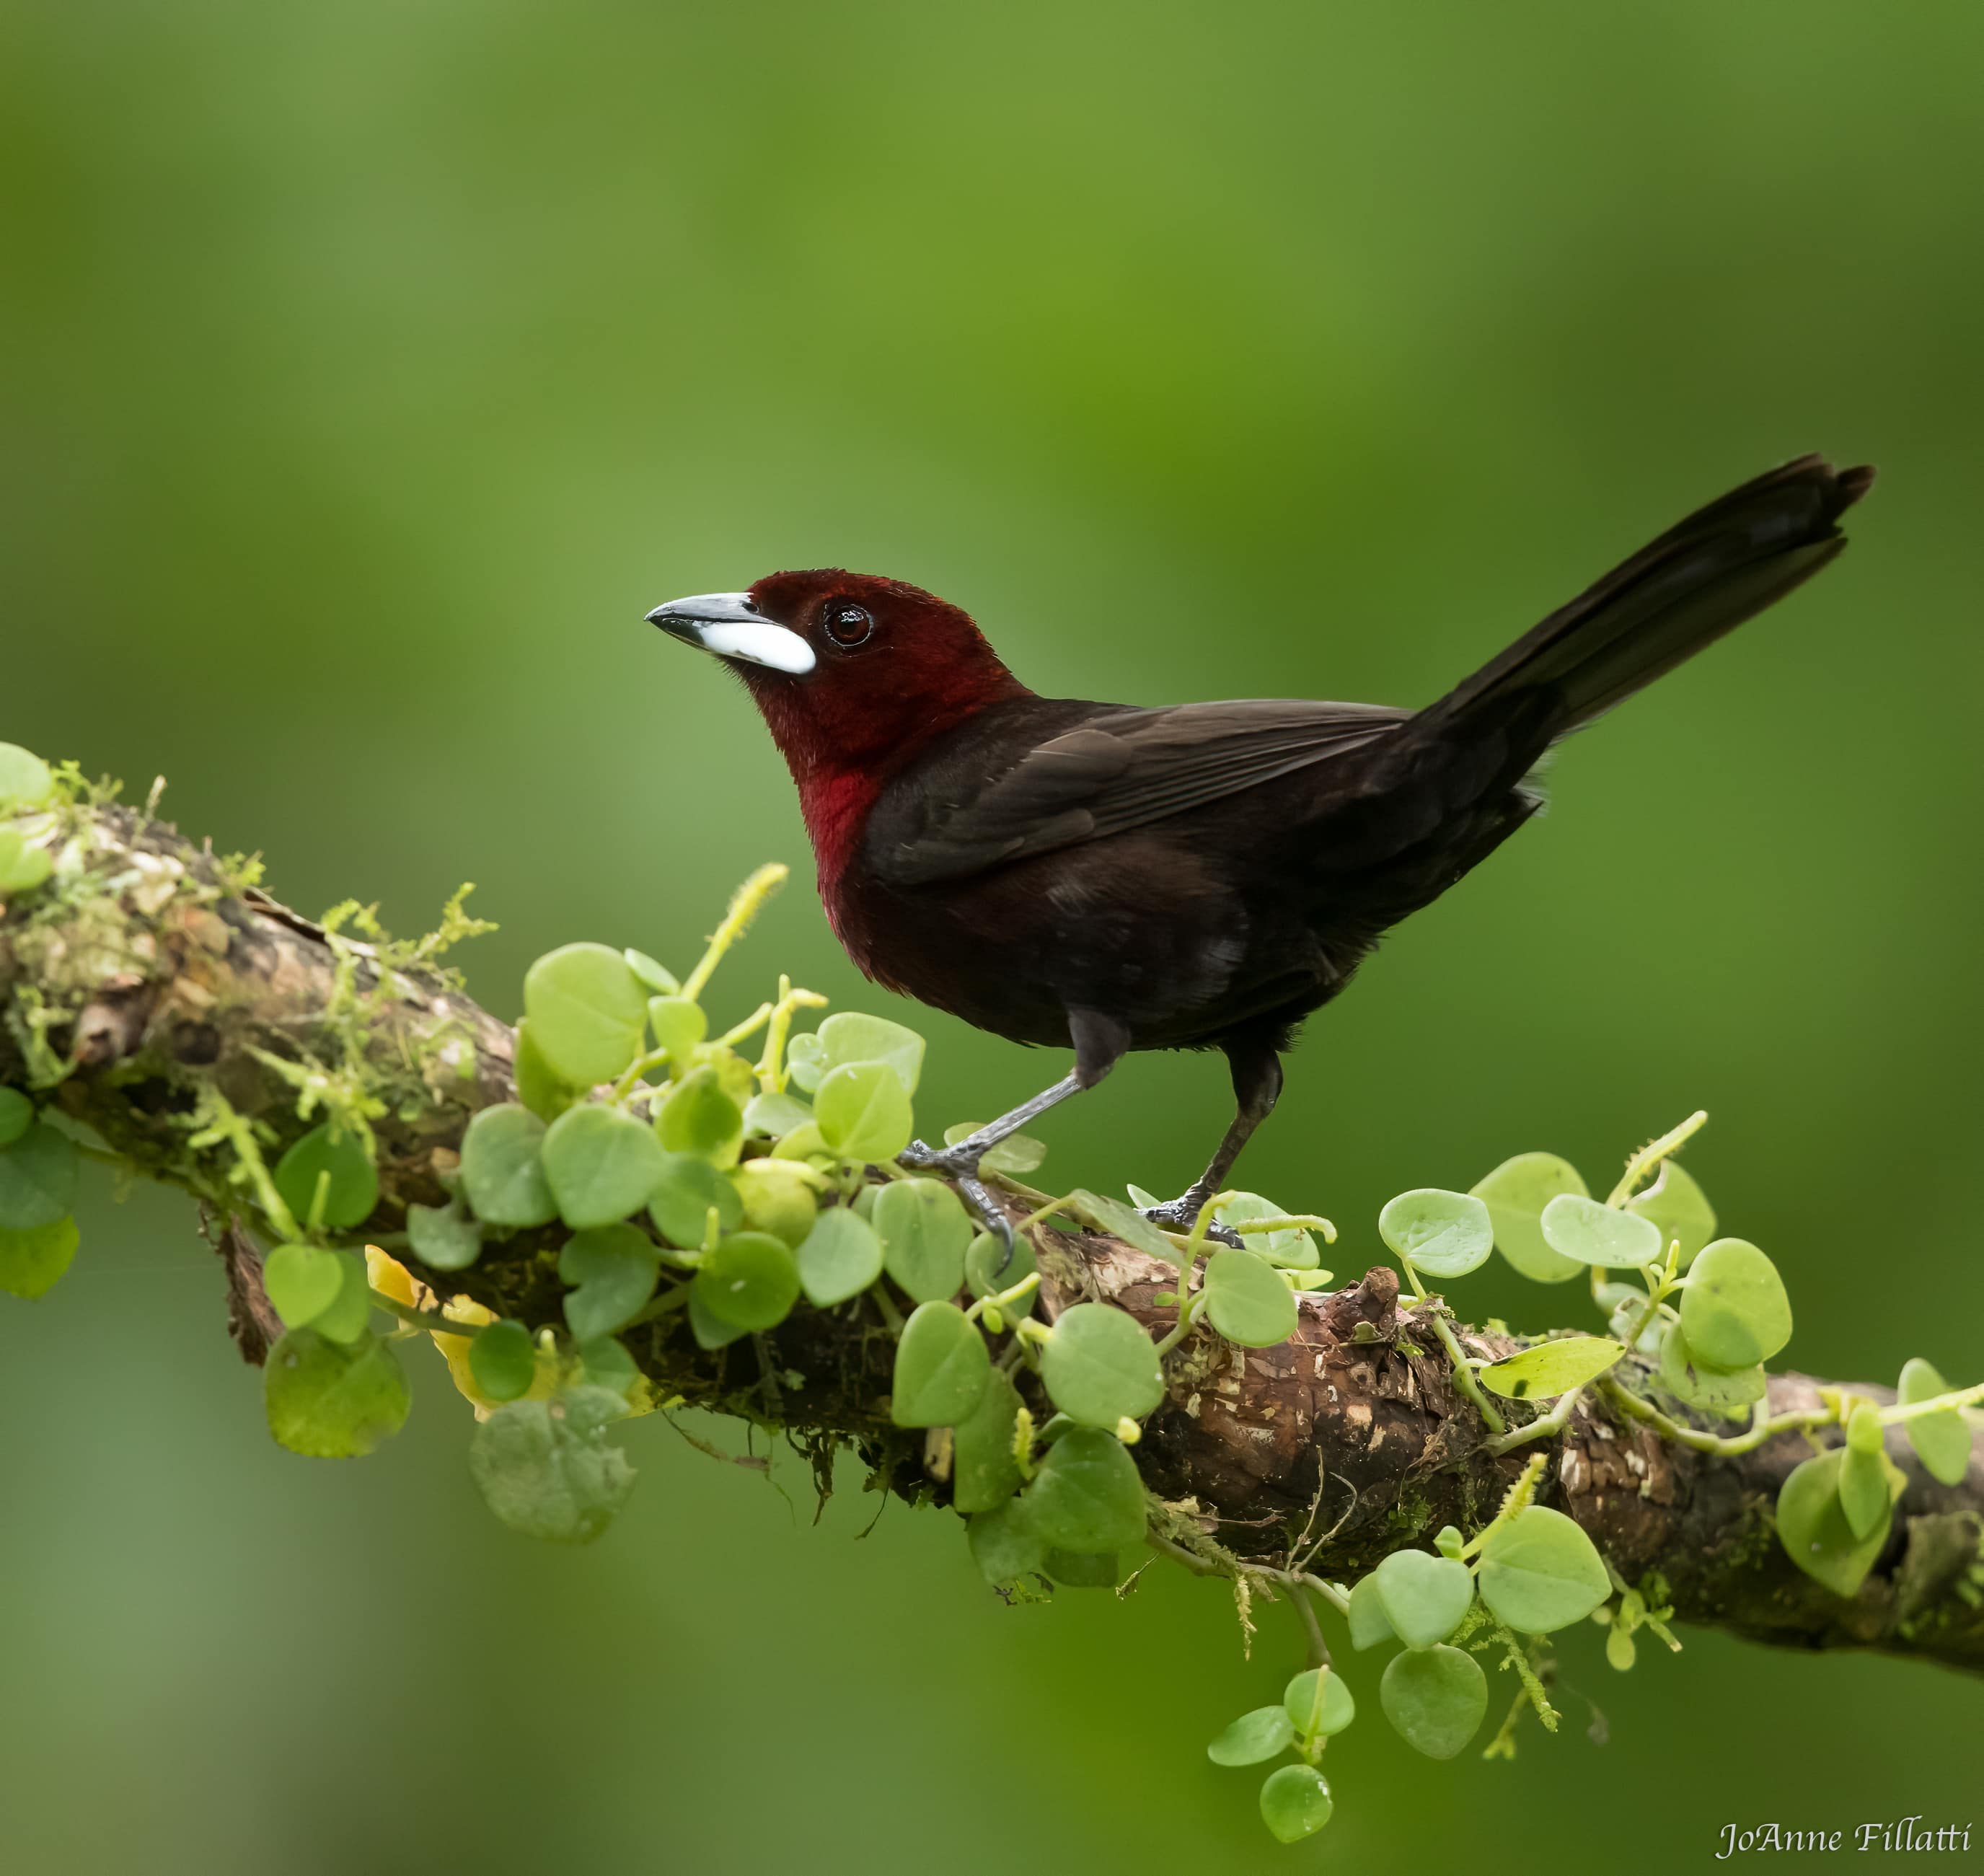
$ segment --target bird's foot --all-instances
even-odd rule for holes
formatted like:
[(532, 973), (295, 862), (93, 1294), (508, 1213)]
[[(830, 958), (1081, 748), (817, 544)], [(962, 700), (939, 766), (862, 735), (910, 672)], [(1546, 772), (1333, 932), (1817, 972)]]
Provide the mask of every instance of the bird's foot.
[[(1164, 1230), (1188, 1235), (1195, 1226), (1204, 1207), (1215, 1194), (1196, 1185), (1171, 1201), (1140, 1208), (1141, 1215)], [(1244, 1241), (1239, 1234), (1225, 1224), (1209, 1222), (1204, 1234), (1207, 1238), (1232, 1248), (1242, 1248)]]
[(948, 1148), (933, 1149), (921, 1141), (915, 1141), (898, 1156), (898, 1163), (912, 1170), (934, 1171), (955, 1181), (960, 1195), (983, 1228), (1000, 1242), (1002, 1255), (990, 1279), (994, 1288), (1011, 1265), (1015, 1250), (1014, 1231), (1007, 1214), (979, 1177), (980, 1164), (986, 1147), (973, 1148), (968, 1139)]
[(913, 1141), (897, 1157), (899, 1164), (913, 1171), (933, 1171), (947, 1178), (976, 1177), (984, 1148), (973, 1149), (969, 1138), (954, 1145), (933, 1148), (920, 1139)]

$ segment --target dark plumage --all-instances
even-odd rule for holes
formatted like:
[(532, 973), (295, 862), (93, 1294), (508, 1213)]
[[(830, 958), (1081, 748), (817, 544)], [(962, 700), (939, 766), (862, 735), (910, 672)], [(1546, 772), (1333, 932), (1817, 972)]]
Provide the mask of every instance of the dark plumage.
[[(1299, 1021), (1338, 993), (1382, 932), (1449, 887), (1535, 812), (1540, 799), (1525, 779), (1550, 747), (1801, 584), (1844, 548), (1837, 519), (1867, 491), (1873, 474), (1805, 457), (1742, 486), (1664, 534), (1430, 706), (1417, 712), (1356, 704), (1255, 701), (1150, 708), (1037, 697), (1011, 676), (964, 613), (913, 586), (837, 570), (773, 575), (744, 595), (710, 595), (657, 609), (655, 622), (729, 657), (758, 702), (799, 785), (830, 920), (853, 958), (870, 977), (1017, 1042), (1075, 1047), (1076, 1074), (1015, 1114), (1026, 1117), (1101, 1077), (1127, 1049), (1220, 1047), (1231, 1058), (1240, 1113), (1206, 1174), (1166, 1216), (1182, 1220), (1218, 1186), (1280, 1089), (1279, 1056)], [(1004, 1121), (976, 1145), (922, 1159), (969, 1175)]]

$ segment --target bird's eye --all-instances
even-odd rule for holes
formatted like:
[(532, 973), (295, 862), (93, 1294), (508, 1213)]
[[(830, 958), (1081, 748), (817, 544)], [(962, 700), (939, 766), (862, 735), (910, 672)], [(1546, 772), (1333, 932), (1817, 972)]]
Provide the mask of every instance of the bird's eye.
[(823, 611), (823, 625), (829, 638), (839, 646), (851, 648), (865, 642), (873, 633), (874, 620), (869, 610), (847, 599), (829, 600)]

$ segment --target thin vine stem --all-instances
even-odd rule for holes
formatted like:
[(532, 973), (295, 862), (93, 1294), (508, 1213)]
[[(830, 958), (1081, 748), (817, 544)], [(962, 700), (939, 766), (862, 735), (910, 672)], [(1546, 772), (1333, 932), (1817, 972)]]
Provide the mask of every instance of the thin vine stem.
[(1707, 1124), (1708, 1116), (1706, 1111), (1698, 1111), (1630, 1157), (1620, 1179), (1605, 1202), (1614, 1209), (1623, 1205), (1644, 1178), (1680, 1148)]
[(1738, 1435), (1719, 1435), (1687, 1426), (1644, 1401), (1609, 1376), (1600, 1379), (1596, 1385), (1608, 1401), (1630, 1416), (1653, 1427), (1664, 1437), (1699, 1452), (1725, 1457), (1749, 1452), (1781, 1432), (1822, 1427), (1838, 1422), (1838, 1412), (1832, 1408), (1794, 1411), (1774, 1416), (1768, 1415), (1766, 1402), (1759, 1402), (1751, 1429)]
[(1450, 1359), (1453, 1379), (1459, 1390), (1470, 1399), (1492, 1433), (1500, 1435), (1507, 1432), (1509, 1424), (1480, 1388), (1458, 1339), (1443, 1315), (1435, 1313), (1429, 1318), (1436, 1336), (1440, 1340)]
[(1553, 1436), (1564, 1429), (1582, 1399), (1584, 1390), (1582, 1385), (1567, 1391), (1550, 1411), (1525, 1425), (1507, 1430), (1484, 1444), (1484, 1451), (1497, 1457), (1531, 1442)]
[(1227, 1563), (1202, 1557), (1184, 1546), (1154, 1531), (1146, 1531), (1145, 1542), (1153, 1549), (1182, 1564), (1195, 1575), (1230, 1577), (1236, 1573), (1256, 1576), (1290, 1587), (1301, 1586), (1321, 1597), (1339, 1613), (1347, 1615), (1349, 1606), (1349, 1593), (1308, 1571), (1283, 1569), (1236, 1558)]
[(370, 1298), (374, 1305), (427, 1332), (473, 1339), (486, 1325), (466, 1322), (444, 1316), (439, 1311), (424, 1311), (368, 1285)]

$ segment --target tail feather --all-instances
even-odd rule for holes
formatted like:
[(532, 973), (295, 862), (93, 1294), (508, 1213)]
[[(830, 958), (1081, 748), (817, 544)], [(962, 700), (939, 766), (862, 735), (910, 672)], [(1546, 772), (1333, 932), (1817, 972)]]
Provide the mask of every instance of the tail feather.
[(1689, 516), (1546, 619), (1422, 715), (1426, 726), (1444, 733), (1465, 723), (1519, 714), (1547, 743), (1580, 728), (1795, 588), (1845, 549), (1838, 518), (1867, 491), (1875, 477), (1871, 467), (1836, 471), (1822, 456), (1808, 455), (1767, 473)]

